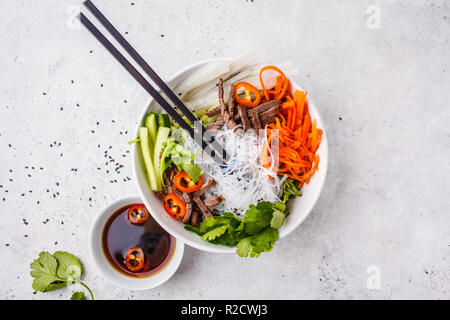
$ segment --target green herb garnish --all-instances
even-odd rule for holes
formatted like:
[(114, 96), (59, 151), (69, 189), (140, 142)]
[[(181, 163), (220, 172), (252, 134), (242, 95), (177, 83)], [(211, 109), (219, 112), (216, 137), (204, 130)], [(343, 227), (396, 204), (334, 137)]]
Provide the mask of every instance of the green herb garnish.
[[(92, 300), (95, 300), (92, 291), (82, 282), (78, 280), (81, 276), (83, 271), (81, 262), (73, 255), (67, 252), (57, 251), (53, 255), (44, 251), (39, 254), (39, 258), (35, 259), (30, 265), (31, 270), (30, 274), (34, 279), (32, 284), (32, 288), (37, 291), (46, 292), (62, 288), (74, 283), (78, 283), (87, 289), (91, 296)], [(75, 297), (79, 297), (78, 293)], [(74, 298), (75, 293), (72, 297)]]
[(286, 203), (290, 198), (297, 197), (301, 196), (301, 193), (299, 189), (296, 185), (295, 181), (292, 179), (286, 179), (286, 180), (283, 184), (283, 194), (282, 199), (283, 197), (283, 203)]
[(70, 300), (86, 300), (86, 298), (84, 292), (74, 292)]
[(236, 246), (236, 251), (239, 256), (244, 257), (257, 257), (263, 252), (268, 252), (272, 250), (274, 244), (278, 238), (278, 233), (277, 229), (282, 225), (286, 216), (285, 211), (286, 207), (284, 203), (278, 202), (274, 204), (270, 202), (264, 201), (255, 205), (251, 205), (247, 211), (243, 219), (235, 217), (232, 213), (225, 213), (221, 216), (215, 216), (207, 218), (201, 223), (199, 227), (185, 226), (185, 229), (198, 234), (202, 239), (214, 244), (229, 246)]

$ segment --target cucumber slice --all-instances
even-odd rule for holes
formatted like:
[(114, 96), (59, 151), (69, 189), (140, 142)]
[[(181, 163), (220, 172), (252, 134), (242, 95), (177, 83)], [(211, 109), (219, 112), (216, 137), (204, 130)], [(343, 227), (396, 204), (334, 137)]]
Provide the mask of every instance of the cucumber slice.
[(148, 129), (149, 135), (153, 143), (153, 145), (156, 141), (156, 136), (158, 127), (157, 120), (158, 115), (157, 114), (152, 112), (152, 113), (148, 114), (150, 115), (146, 118), (145, 123), (145, 127)]
[(161, 185), (157, 176), (154, 165), (152, 159), (150, 150), (153, 148), (153, 144), (150, 140), (148, 130), (145, 126), (139, 129), (139, 134), (141, 150), (148, 177), (149, 183), (151, 190), (156, 191), (161, 191)]
[(161, 186), (160, 175), (161, 177), (161, 155), (165, 146), (166, 141), (167, 142), (170, 132), (170, 128), (160, 126), (158, 129), (155, 145), (154, 147), (153, 160), (156, 175), (158, 180)]
[(158, 117), (158, 123), (159, 127), (166, 127), (170, 128), (170, 118), (168, 114), (159, 114)]

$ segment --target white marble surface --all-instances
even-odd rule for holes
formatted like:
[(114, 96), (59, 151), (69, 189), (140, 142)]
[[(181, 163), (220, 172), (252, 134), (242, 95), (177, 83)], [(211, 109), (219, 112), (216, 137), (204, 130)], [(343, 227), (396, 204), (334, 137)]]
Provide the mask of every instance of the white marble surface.
[[(82, 258), (86, 271), (84, 279), (93, 289), (98, 299), (275, 298), (337, 299), (450, 298), (450, 218), (449, 214), (450, 152), (450, 4), (444, 0), (416, 1), (382, 0), (232, 1), (116, 1), (96, 0), (97, 5), (102, 9), (163, 77), (167, 78), (183, 67), (207, 58), (234, 55), (249, 47), (280, 60), (292, 60), (301, 70), (294, 80), (306, 87), (322, 113), (329, 134), (330, 164), (327, 182), (319, 202), (308, 219), (291, 235), (277, 243), (273, 251), (255, 260), (245, 260), (233, 255), (215, 255), (187, 248), (179, 272), (168, 282), (155, 290), (132, 292), (110, 285), (98, 272), (88, 254), (88, 230), (92, 220), (102, 206), (117, 197), (136, 192), (128, 151), (137, 117), (147, 100), (147, 95), (134, 81), (84, 29), (68, 28), (67, 23), (71, 6), (79, 6), (78, 0), (5, 1), (0, 12), (0, 164), (0, 299), (67, 299), (75, 288), (33, 295), (28, 265), (41, 250), (67, 250)], [(381, 11), (380, 29), (367, 28), (367, 8), (374, 3)], [(379, 290), (367, 288), (368, 266), (379, 266), (381, 285)], [(104, 156), (105, 150), (123, 166), (118, 174)]]

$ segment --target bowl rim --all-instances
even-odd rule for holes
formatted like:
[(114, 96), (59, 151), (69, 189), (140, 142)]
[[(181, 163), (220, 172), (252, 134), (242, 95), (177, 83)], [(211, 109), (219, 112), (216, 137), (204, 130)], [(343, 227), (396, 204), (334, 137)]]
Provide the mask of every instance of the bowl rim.
[[(309, 216), (321, 195), (325, 183), (328, 170), (328, 141), (324, 121), (314, 103), (308, 94), (307, 100), (308, 104), (313, 106), (313, 108), (316, 112), (316, 117), (321, 125), (323, 132), (321, 144), (325, 156), (320, 161), (323, 174), (319, 183), (319, 189), (307, 208), (303, 217), (297, 220), (288, 228), (284, 228), (279, 231), (279, 237), (280, 239), (290, 234)], [(187, 245), (206, 252), (217, 253), (235, 253), (236, 248), (216, 245), (205, 242), (204, 244), (200, 244), (184, 237), (183, 235), (176, 231), (170, 230), (159, 216), (152, 214), (153, 218), (168, 232), (174, 237), (178, 239), (182, 239)], [(187, 72), (208, 63), (215, 62), (229, 61), (233, 59), (229, 57), (221, 57), (203, 60), (188, 66), (182, 69), (169, 78), (165, 82), (169, 84), (173, 82)], [(132, 167), (134, 178), (135, 178), (139, 194), (146, 206), (151, 207), (145, 196), (144, 192), (138, 182), (138, 174), (136, 164), (136, 153), (137, 148), (135, 147), (132, 152)], [(139, 116), (140, 121), (137, 124), (134, 132), (134, 136), (138, 136), (138, 131), (142, 124), (142, 120), (147, 113), (150, 106), (154, 99), (151, 96), (143, 108)], [(291, 86), (298, 89), (302, 90), (304, 89), (294, 81), (289, 79)]]
[[(97, 242), (99, 236), (101, 242), (104, 226), (110, 216), (119, 208), (127, 204), (136, 203), (144, 203), (141, 196), (137, 195), (128, 195), (115, 199), (106, 205), (101, 209), (93, 220), (89, 232), (89, 252), (91, 259), (102, 276), (115, 285), (122, 288), (132, 290), (148, 290), (161, 285), (169, 280), (173, 276), (180, 266), (184, 253), (184, 242), (178, 239), (168, 232), (175, 240), (175, 247), (171, 258), (163, 269), (156, 274), (159, 276), (152, 276), (140, 278), (130, 277), (122, 274), (112, 267), (108, 261), (105, 255), (94, 254), (97, 246), (102, 251), (102, 243)], [(105, 223), (101, 223), (101, 220), (105, 220)]]

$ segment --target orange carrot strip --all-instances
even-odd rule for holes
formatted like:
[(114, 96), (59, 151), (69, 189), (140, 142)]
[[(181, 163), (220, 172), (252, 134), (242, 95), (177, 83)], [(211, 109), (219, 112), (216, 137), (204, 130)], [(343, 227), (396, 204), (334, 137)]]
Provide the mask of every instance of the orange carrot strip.
[[(277, 115), (274, 122), (268, 125), (271, 130), (277, 130), (278, 141), (277, 144), (279, 166), (277, 170), (279, 175), (285, 175), (299, 182), (299, 186), (309, 183), (312, 176), (318, 169), (320, 159), (316, 152), (322, 140), (323, 131), (317, 127), (317, 119), (311, 119), (306, 98), (307, 92), (296, 90), (293, 97), (286, 91), (289, 85), (289, 81), (279, 69), (273, 66), (267, 66), (261, 69), (259, 76), (264, 95), (267, 100), (274, 99), (282, 100), (280, 113)], [(270, 69), (279, 73), (274, 88), (270, 90), (266, 90), (262, 78), (262, 72)], [(268, 167), (270, 163), (268, 148), (273, 147), (272, 140), (275, 136), (267, 129), (267, 145), (264, 146), (262, 158), (263, 165)]]

